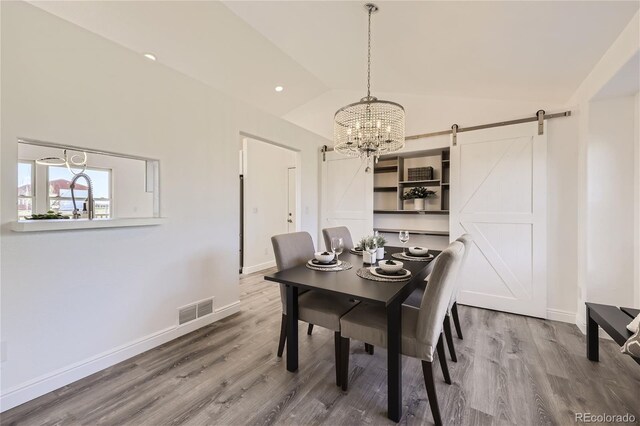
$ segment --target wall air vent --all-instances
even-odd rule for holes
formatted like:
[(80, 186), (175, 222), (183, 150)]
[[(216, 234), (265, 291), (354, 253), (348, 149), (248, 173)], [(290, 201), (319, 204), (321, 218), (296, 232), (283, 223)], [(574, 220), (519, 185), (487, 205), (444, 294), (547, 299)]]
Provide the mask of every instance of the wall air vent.
[(197, 317), (199, 318), (206, 315), (214, 313), (213, 312), (213, 299), (209, 299), (201, 302), (197, 304)]
[(192, 305), (179, 309), (179, 325), (195, 320), (197, 317), (197, 305)]

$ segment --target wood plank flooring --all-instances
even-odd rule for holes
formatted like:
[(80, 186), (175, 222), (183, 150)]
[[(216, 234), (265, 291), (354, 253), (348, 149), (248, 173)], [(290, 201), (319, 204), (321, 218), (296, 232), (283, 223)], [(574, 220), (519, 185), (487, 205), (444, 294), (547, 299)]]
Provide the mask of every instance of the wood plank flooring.
[[(276, 357), (281, 309), (277, 285), (263, 281), (261, 273), (242, 277), (240, 285), (242, 306), (240, 313), (8, 411), (0, 416), (2, 425), (76, 425), (150, 425), (211, 424), (222, 425), (393, 424), (386, 417), (386, 350), (377, 347), (373, 356), (365, 353), (363, 344), (351, 343), (350, 392), (344, 393), (334, 384), (333, 333), (316, 327), (312, 336), (306, 336), (306, 327), (300, 327), (300, 368), (297, 374), (286, 372), (284, 360)], [(460, 306), (464, 340), (455, 340), (459, 363), (448, 362), (453, 383), (446, 386), (439, 372), (437, 388), (444, 424), (469, 425), (512, 424), (525, 425), (574, 423), (574, 413), (613, 414), (631, 413), (640, 420), (640, 368), (611, 341), (601, 340), (600, 364), (586, 360), (584, 335), (573, 325)], [(432, 424), (419, 360), (403, 358), (404, 408), (401, 424)]]

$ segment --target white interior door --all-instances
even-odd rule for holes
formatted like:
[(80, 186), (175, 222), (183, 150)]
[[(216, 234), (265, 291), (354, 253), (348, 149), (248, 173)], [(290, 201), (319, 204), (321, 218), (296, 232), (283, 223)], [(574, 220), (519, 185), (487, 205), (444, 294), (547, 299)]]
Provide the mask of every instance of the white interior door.
[[(326, 160), (321, 164), (322, 176), (321, 206), (322, 212), (322, 228), (341, 226), (347, 226), (354, 240), (358, 240), (361, 236), (372, 234), (373, 230), (373, 173), (365, 173), (366, 164), (358, 158), (346, 157), (332, 151), (326, 153)], [(319, 245), (323, 245), (322, 241)]]
[(288, 204), (287, 211), (288, 212), (287, 221), (288, 231), (289, 233), (297, 231), (297, 225), (296, 221), (297, 213), (296, 209), (297, 201), (296, 197), (297, 193), (296, 180), (296, 168), (288, 168), (288, 193), (287, 200)]
[(458, 298), (458, 303), (508, 312), (546, 318), (546, 146), (547, 142), (546, 135), (537, 135), (537, 122), (460, 133), (457, 138), (457, 145), (451, 148), (451, 200), (450, 215), (452, 240), (464, 233), (470, 233), (475, 241), (465, 267), (461, 274), (461, 291)]

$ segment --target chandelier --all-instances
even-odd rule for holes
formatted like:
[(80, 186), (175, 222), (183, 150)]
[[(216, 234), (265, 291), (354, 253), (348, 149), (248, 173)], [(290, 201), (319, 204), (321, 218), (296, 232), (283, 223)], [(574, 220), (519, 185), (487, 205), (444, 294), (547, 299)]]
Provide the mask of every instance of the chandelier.
[(368, 45), (367, 68), (367, 95), (358, 102), (350, 104), (339, 109), (334, 115), (334, 150), (342, 154), (355, 157), (359, 157), (367, 161), (366, 172), (370, 172), (372, 158), (377, 162), (380, 156), (403, 148), (405, 139), (405, 115), (404, 108), (395, 102), (380, 100), (370, 94), (371, 68), (371, 15), (378, 11), (378, 7), (370, 3), (365, 5), (368, 15)]

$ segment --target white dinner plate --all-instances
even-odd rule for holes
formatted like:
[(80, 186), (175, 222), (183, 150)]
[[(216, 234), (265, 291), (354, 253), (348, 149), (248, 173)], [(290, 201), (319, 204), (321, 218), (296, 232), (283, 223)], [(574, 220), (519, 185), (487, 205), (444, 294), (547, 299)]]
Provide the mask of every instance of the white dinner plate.
[(312, 259), (308, 261), (308, 263), (310, 266), (323, 268), (333, 268), (338, 266), (342, 264), (342, 260), (338, 260), (338, 262), (334, 264), (315, 264), (313, 263), (313, 259)]
[(394, 276), (384, 275), (377, 272), (376, 269), (379, 267), (372, 267), (368, 270), (370, 270), (371, 274), (378, 277), (390, 279), (395, 280), (403, 280), (411, 276), (411, 272), (409, 270), (403, 269), (405, 271), (405, 275), (401, 276)]

